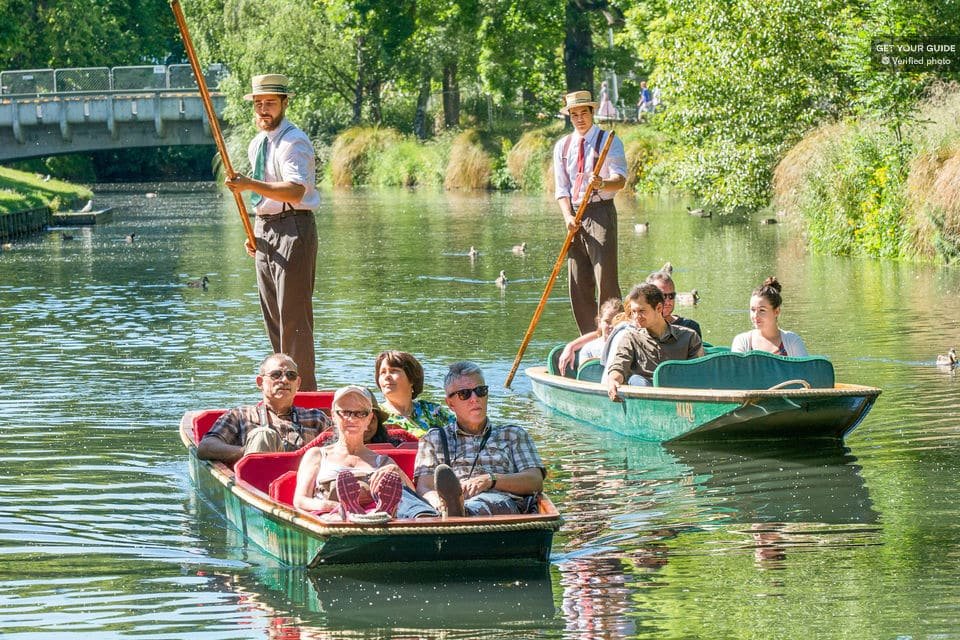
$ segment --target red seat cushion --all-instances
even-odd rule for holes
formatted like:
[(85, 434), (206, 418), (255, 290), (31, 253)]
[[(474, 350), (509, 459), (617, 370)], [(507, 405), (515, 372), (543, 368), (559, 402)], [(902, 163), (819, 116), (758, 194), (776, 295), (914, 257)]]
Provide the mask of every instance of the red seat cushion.
[(271, 498), (285, 504), (292, 505), (296, 486), (297, 470), (291, 470), (282, 474), (270, 483), (268, 493)]

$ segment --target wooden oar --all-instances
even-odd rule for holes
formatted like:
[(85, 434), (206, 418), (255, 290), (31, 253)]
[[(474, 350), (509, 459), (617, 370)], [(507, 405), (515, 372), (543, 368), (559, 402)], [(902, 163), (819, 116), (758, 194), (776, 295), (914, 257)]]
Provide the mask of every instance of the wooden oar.
[[(218, 118), (213, 106), (209, 91), (202, 73), (179, 0), (171, 0), (171, 7), (182, 37), (187, 55), (200, 92), (212, 134), (220, 155), (227, 177), (232, 180), (237, 175), (232, 166), (220, 128)], [(234, 192), (234, 199), (249, 242), (252, 247), (256, 248), (256, 241), (251, 223), (240, 192)]]
[[(586, 191), (576, 213), (574, 229), (569, 230), (542, 295), (506, 380), (504, 386), (509, 388), (524, 353), (532, 337), (533, 333), (542, 313), (555, 281), (562, 267), (564, 260), (575, 235), (579, 229), (580, 223), (593, 192), (594, 188), (590, 182), (587, 187)], [(615, 132), (611, 130), (607, 138), (597, 161), (594, 166), (594, 171), (599, 172), (603, 166), (610, 146), (615, 136)]]

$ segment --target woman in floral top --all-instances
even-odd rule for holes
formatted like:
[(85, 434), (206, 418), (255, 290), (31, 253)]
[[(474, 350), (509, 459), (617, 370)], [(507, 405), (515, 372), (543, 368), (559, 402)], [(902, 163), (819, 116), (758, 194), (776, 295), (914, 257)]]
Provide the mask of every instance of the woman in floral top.
[(383, 393), (385, 400), (381, 407), (389, 414), (383, 424), (388, 428), (401, 428), (419, 437), (423, 436), (430, 428), (444, 426), (453, 420), (453, 416), (445, 406), (417, 398), (423, 389), (424, 376), (422, 366), (411, 353), (390, 350), (382, 352), (377, 356), (375, 364), (377, 386)]

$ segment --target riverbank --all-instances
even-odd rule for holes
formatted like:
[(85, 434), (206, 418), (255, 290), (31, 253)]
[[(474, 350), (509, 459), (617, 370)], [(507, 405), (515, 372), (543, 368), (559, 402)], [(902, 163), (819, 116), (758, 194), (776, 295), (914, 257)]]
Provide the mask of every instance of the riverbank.
[(43, 208), (49, 208), (52, 212), (68, 208), (77, 203), (91, 198), (93, 194), (89, 188), (38, 175), (0, 166), (0, 215)]
[(960, 123), (956, 118), (960, 105), (960, 87), (953, 83), (934, 86), (925, 101), (919, 104), (899, 140), (889, 124), (866, 118), (825, 125), (812, 131), (783, 157), (774, 174), (775, 203), (786, 212), (796, 214), (801, 220), (810, 246), (815, 252), (836, 255), (935, 261), (950, 263), (960, 260)]

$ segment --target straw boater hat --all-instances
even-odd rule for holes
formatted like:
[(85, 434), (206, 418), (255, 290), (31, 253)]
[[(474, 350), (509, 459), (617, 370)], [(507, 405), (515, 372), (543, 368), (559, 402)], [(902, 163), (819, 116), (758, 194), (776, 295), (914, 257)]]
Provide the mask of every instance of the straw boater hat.
[(596, 111), (598, 104), (592, 100), (592, 94), (588, 91), (577, 91), (566, 94), (564, 98), (566, 104), (560, 109), (560, 113), (564, 115), (569, 115), (569, 109), (574, 107), (585, 106), (589, 106), (595, 111)]
[(253, 100), (254, 96), (261, 95), (270, 95), (291, 96), (295, 95), (288, 90), (288, 79), (285, 75), (279, 74), (266, 74), (254, 76), (252, 80), (252, 92), (244, 96), (244, 100)]

